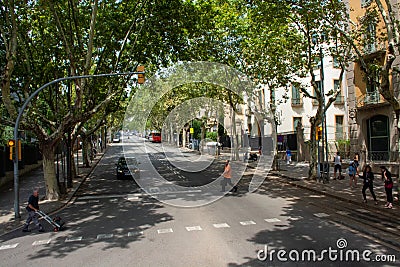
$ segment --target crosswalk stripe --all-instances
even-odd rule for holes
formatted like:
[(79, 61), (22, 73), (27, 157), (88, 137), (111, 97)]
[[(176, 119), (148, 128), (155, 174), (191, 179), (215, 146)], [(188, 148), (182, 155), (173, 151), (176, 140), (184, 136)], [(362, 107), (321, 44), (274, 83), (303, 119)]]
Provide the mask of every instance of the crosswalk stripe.
[(319, 218), (328, 217), (329, 217), (329, 215), (325, 213), (316, 213), (313, 215)]
[(265, 221), (269, 223), (280, 222), (281, 220), (277, 218), (270, 218), (268, 219), (264, 219)]
[(66, 238), (65, 242), (71, 242), (82, 241), (83, 237), (81, 236), (79, 237), (74, 237)]
[(189, 231), (200, 231), (203, 229), (199, 226), (192, 226), (190, 227), (186, 227), (186, 230)]
[(245, 226), (248, 225), (252, 225), (257, 224), (253, 221), (244, 221), (240, 222), (240, 224)]
[(5, 245), (0, 246), (0, 250), (3, 250), (15, 248), (19, 245), (19, 243), (15, 243), (17, 244)]
[(108, 239), (113, 237), (115, 235), (111, 234), (99, 234), (98, 236), (97, 234), (97, 239)]
[(158, 234), (171, 233), (173, 232), (172, 228), (168, 228), (166, 229), (161, 229), (157, 230)]
[(134, 231), (132, 232), (128, 232), (128, 237), (135, 237), (136, 236), (143, 235), (143, 231)]
[(230, 226), (226, 223), (221, 223), (219, 224), (214, 224), (212, 225), (216, 228), (229, 228)]
[(42, 240), (34, 241), (32, 244), (32, 246), (42, 245), (49, 244), (51, 241), (51, 239), (47, 239), (49, 240)]

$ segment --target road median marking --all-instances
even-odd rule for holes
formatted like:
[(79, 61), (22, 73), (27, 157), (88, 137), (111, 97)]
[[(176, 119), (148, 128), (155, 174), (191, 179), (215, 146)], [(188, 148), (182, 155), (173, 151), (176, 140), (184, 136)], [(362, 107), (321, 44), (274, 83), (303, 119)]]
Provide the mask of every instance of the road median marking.
[(79, 237), (74, 237), (66, 238), (65, 242), (73, 242), (82, 241), (83, 237), (81, 236)]
[(113, 237), (115, 235), (111, 234), (100, 234), (96, 236), (98, 237), (97, 238), (98, 240), (103, 239), (109, 239)]

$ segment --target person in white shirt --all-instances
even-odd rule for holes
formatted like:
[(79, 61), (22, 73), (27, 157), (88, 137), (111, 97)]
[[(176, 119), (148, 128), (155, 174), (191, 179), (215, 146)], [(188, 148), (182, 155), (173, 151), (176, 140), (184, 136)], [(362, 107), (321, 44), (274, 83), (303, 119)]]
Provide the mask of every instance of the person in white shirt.
[[(341, 179), (342, 175), (341, 174), (342, 169), (341, 166), (342, 159), (341, 161), (340, 153), (338, 151), (336, 155), (334, 158), (334, 180), (339, 179)], [(339, 175), (337, 178), (336, 174), (338, 171)]]

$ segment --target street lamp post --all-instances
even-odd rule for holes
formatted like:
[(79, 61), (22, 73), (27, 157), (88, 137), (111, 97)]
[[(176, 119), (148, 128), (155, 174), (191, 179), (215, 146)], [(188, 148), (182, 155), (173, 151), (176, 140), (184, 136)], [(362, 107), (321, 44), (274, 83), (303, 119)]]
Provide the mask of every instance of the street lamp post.
[[(103, 74), (91, 75), (73, 76), (65, 77), (54, 80), (42, 86), (29, 96), (20, 109), (15, 123), (14, 132), (14, 140), (18, 141), (18, 131), (20, 122), (24, 111), (32, 99), (38, 95), (42, 90), (52, 85), (62, 81), (68, 80), (72, 80), (86, 78), (106, 77), (119, 76), (123, 76), (136, 74), (140, 74), (144, 75), (144, 71), (134, 71), (130, 72), (117, 73)], [(18, 149), (15, 149), (15, 156), (13, 160), (14, 164), (14, 215), (15, 219), (20, 219), (19, 204), (19, 177), (18, 162), (18, 158), (19, 154)]]

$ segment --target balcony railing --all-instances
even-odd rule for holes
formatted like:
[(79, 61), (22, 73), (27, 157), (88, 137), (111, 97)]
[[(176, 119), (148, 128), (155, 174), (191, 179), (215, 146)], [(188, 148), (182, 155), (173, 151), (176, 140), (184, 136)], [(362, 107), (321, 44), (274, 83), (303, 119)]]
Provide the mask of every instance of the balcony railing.
[(376, 92), (368, 92), (364, 95), (358, 98), (357, 101), (357, 106), (358, 108), (363, 107), (370, 105), (374, 105), (382, 103), (386, 102), (385, 101), (381, 96), (378, 91), (374, 91)]
[(344, 103), (344, 99), (345, 101), (344, 96), (337, 96), (334, 103), (336, 105), (343, 105)]
[(292, 106), (301, 106), (303, 104), (302, 99), (303, 98), (292, 98), (291, 103)]

